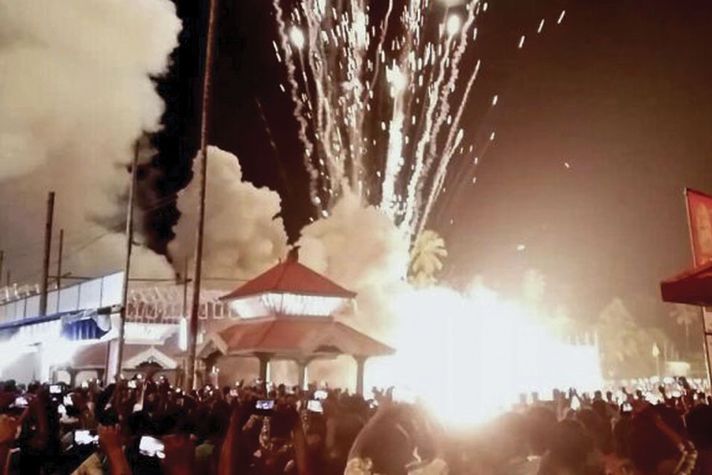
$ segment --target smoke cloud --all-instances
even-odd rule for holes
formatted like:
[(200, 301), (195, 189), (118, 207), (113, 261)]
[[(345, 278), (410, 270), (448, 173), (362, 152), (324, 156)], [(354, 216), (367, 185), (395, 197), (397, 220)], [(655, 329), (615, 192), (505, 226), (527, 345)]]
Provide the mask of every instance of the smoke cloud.
[[(143, 134), (158, 131), (164, 107), (151, 79), (167, 71), (169, 54), (177, 45), (177, 36), (181, 26), (173, 4), (168, 0), (64, 0), (10, 0), (0, 4), (0, 180), (0, 248), (5, 250), (6, 264), (17, 280), (35, 280), (39, 271), (46, 196), (49, 190), (56, 191), (55, 228), (65, 228), (66, 270), (76, 274), (95, 275), (119, 268), (124, 251), (122, 233), (128, 179), (127, 165), (131, 159), (133, 142)], [(136, 268), (162, 275), (173, 274), (165, 260), (140, 247), (136, 252)]]
[[(277, 193), (266, 188), (258, 188), (248, 182), (243, 181), (242, 171), (237, 156), (211, 145), (208, 149), (208, 164), (206, 205), (205, 238), (203, 256), (203, 276), (207, 278), (213, 277), (241, 279), (249, 279), (273, 265), (286, 254), (287, 237), (282, 220), (278, 215), (281, 211), (281, 200)], [(192, 266), (195, 244), (199, 193), (197, 176), (200, 160), (194, 159), (194, 178), (178, 197), (177, 205), (182, 216), (174, 228), (176, 237), (169, 245), (169, 252), (177, 268), (181, 267), (187, 257)]]
[(303, 229), (300, 241), (300, 262), (322, 273), (341, 285), (358, 293), (356, 320), (348, 323), (361, 328), (367, 328), (369, 333), (382, 338), (387, 338), (388, 331), (393, 323), (393, 316), (388, 314), (388, 300), (406, 289), (407, 285), (404, 280), (408, 265), (408, 240), (383, 211), (373, 206), (364, 206), (359, 197), (354, 193), (346, 192), (332, 209), (330, 216), (311, 223)]

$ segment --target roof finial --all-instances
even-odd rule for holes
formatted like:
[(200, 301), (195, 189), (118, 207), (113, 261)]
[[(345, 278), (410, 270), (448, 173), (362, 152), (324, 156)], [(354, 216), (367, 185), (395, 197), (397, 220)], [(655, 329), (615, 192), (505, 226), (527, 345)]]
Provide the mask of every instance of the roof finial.
[(299, 252), (300, 246), (296, 245), (289, 250), (287, 257), (287, 262), (293, 262), (295, 263), (299, 261)]

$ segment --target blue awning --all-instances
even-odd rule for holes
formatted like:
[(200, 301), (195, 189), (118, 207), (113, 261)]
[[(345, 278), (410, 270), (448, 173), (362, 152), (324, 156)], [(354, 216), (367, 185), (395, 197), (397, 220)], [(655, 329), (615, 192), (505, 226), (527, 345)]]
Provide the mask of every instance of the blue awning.
[(61, 320), (61, 335), (65, 338), (71, 340), (80, 340), (99, 339), (111, 329), (111, 322), (110, 315), (112, 310), (111, 306), (99, 308), (76, 311), (61, 312), (49, 315), (25, 318), (4, 323), (0, 323), (0, 340), (11, 338), (19, 329), (23, 327), (41, 324), (53, 321)]

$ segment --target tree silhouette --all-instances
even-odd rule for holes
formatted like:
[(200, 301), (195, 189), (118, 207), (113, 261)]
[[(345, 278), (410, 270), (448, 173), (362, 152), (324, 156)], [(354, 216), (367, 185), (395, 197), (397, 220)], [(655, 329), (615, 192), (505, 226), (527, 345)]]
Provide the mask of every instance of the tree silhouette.
[(448, 254), (444, 240), (439, 234), (431, 230), (424, 230), (416, 239), (411, 250), (408, 276), (410, 282), (414, 285), (421, 287), (432, 285), (437, 282), (437, 274), (443, 267), (443, 260)]
[(690, 333), (691, 326), (698, 322), (700, 318), (700, 309), (694, 306), (679, 304), (674, 304), (670, 312), (670, 316), (674, 318), (677, 325), (684, 327), (685, 333), (685, 347), (688, 352), (690, 349)]

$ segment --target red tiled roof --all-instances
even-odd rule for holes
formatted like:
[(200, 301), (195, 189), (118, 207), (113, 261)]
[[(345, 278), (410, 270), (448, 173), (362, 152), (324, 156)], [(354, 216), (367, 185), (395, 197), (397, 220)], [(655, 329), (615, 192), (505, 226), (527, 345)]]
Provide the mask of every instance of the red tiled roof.
[(327, 278), (307, 267), (299, 263), (295, 257), (290, 257), (249, 281), (230, 293), (222, 297), (221, 300), (230, 300), (268, 292), (283, 293), (291, 293), (309, 295), (318, 295), (347, 298), (354, 298), (357, 294), (342, 287)]
[(395, 351), (388, 346), (342, 323), (326, 318), (280, 318), (272, 319), (246, 320), (231, 326), (217, 334), (226, 344), (226, 355), (248, 355), (258, 353), (272, 353), (277, 356), (296, 357), (307, 357), (321, 354), (334, 353), (358, 356), (377, 356), (391, 354)]
[(661, 292), (663, 301), (703, 306), (708, 306), (712, 305), (712, 262), (701, 267), (688, 270), (671, 278), (661, 282)]

